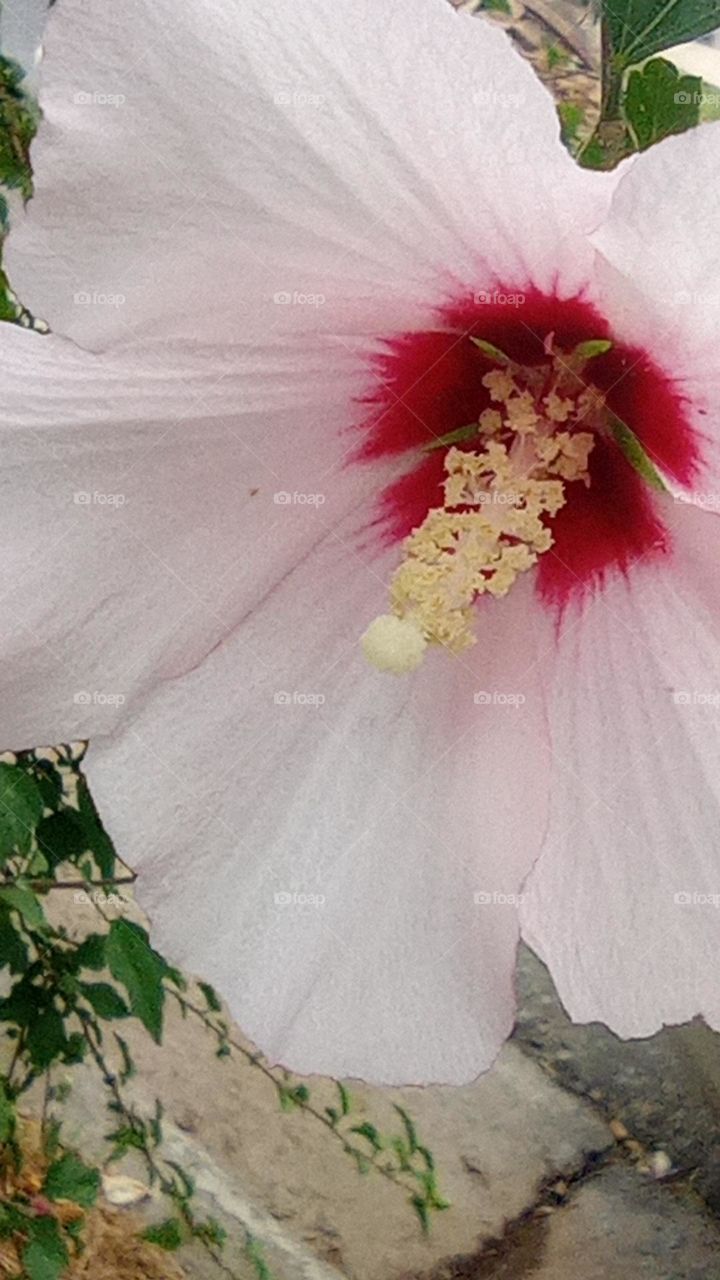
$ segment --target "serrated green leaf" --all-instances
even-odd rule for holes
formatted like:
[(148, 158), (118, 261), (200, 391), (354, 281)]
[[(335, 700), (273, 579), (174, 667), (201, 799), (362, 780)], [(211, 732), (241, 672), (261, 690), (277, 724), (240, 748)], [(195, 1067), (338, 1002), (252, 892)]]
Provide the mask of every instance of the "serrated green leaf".
[(702, 97), (702, 80), (698, 77), (680, 74), (675, 66), (663, 59), (657, 58), (645, 64), (641, 69), (632, 71), (629, 76), (623, 106), (624, 115), (631, 135), (638, 150), (644, 150), (672, 134), (683, 132), (699, 123)]
[(30, 1241), (23, 1251), (22, 1259), (28, 1280), (58, 1280), (69, 1260), (67, 1249), (61, 1235), (58, 1223), (51, 1215), (28, 1220), (27, 1228), (30, 1234)]
[(161, 1223), (148, 1227), (142, 1234), (141, 1238), (168, 1251), (175, 1251), (183, 1242), (183, 1234), (182, 1223), (177, 1219), (167, 1219)]
[(713, 30), (720, 26), (720, 0), (602, 0), (602, 17), (609, 36), (613, 65), (620, 70), (640, 62), (663, 50), (696, 38)]
[(638, 438), (629, 426), (615, 415), (611, 413), (608, 418), (613, 437), (627, 460), (645, 482), (653, 488), (662, 492), (668, 492), (667, 487)]
[(112, 922), (106, 943), (106, 957), (108, 966), (113, 976), (126, 989), (132, 1011), (143, 1023), (156, 1042), (160, 1043), (162, 1032), (163, 1007), (165, 994), (162, 981), (167, 969), (166, 962), (151, 948), (146, 931), (139, 926), (122, 918)]
[(82, 994), (98, 1016), (105, 1019), (116, 1019), (130, 1016), (130, 1010), (116, 989), (107, 983), (80, 983), (80, 989)]
[(88, 1208), (95, 1204), (99, 1192), (101, 1179), (99, 1171), (87, 1165), (72, 1153), (67, 1153), (51, 1165), (46, 1175), (43, 1190), (44, 1194), (51, 1200), (70, 1200), (84, 1208)]
[(31, 846), (34, 832), (42, 817), (43, 803), (39, 788), (26, 769), (2, 762), (0, 766), (0, 865), (4, 864), (16, 852), (27, 853)]

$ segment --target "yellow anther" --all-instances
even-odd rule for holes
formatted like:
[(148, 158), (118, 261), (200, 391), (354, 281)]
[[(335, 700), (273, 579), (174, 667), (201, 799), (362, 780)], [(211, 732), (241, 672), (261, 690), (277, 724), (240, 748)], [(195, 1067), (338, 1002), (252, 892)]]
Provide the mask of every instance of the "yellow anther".
[(601, 425), (605, 399), (595, 388), (585, 386), (574, 367), (570, 372), (577, 385), (568, 389), (568, 371), (562, 353), (552, 351), (545, 366), (494, 369), (482, 376), (482, 383), (500, 408), (485, 409), (478, 419), (478, 452), (451, 447), (445, 457), (444, 505), (432, 509), (403, 544), (403, 560), (392, 579), (390, 593), (393, 613), (374, 620), (361, 641), (367, 658), (381, 669), (404, 673), (418, 667), (428, 644), (442, 645), (457, 654), (473, 645), (474, 601), (483, 594), (504, 597), (520, 574), (532, 568), (554, 542), (549, 522), (566, 502), (566, 485), (579, 481), (589, 484), (588, 459), (594, 443), (594, 430), (576, 431), (571, 426), (580, 422), (594, 429)]

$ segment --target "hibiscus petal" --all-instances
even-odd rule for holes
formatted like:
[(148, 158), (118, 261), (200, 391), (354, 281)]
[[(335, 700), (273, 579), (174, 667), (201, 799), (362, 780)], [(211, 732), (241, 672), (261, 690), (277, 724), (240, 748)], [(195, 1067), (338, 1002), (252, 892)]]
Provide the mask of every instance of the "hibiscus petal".
[(197, 3), (179, 8), (172, 0), (122, 0), (110, 9), (98, 0), (63, 0), (48, 22), (42, 103), (46, 117), (34, 150), (37, 191), (26, 223), (10, 243), (11, 276), (25, 303), (63, 332), (96, 349), (134, 332), (231, 337), (247, 329), (316, 327), (339, 333), (407, 329), (420, 304), (435, 306), (459, 285), (480, 289), (495, 279), (531, 283), (570, 295), (586, 284), (592, 259), (583, 234), (604, 211), (616, 177), (581, 171), (562, 149), (552, 99), (500, 30), (452, 10), (443, 0), (381, 0), (249, 0), (241, 6)]
[(647, 350), (659, 366), (670, 374), (676, 393), (682, 397), (698, 439), (702, 465), (691, 487), (715, 492), (704, 494), (705, 505), (720, 507), (720, 355), (717, 340), (720, 307), (720, 213), (716, 193), (716, 180), (720, 156), (720, 123), (713, 123), (659, 143), (624, 169), (607, 219), (592, 238), (600, 252), (598, 266), (600, 303), (616, 335)]
[(138, 897), (150, 914), (153, 938), (174, 961), (216, 984), (242, 1027), (271, 1058), (297, 1071), (359, 1076), (383, 1082), (467, 1081), (489, 1067), (512, 1026), (518, 887), (538, 851), (547, 785), (545, 737), (538, 679), (553, 640), (529, 587), (484, 610), (480, 643), (460, 660), (440, 652), (429, 656), (417, 680), (383, 676), (366, 666), (357, 643), (357, 621), (383, 609), (389, 561), (371, 566), (349, 555), (342, 526), (276, 587), (239, 633), (230, 634), (196, 672), (154, 694), (123, 739), (92, 744), (87, 763), (93, 791), (125, 858), (139, 868)]
[[(377, 477), (343, 467), (346, 442), (334, 427), (350, 420), (352, 395), (364, 381), (356, 360), (345, 351), (258, 344), (219, 351), (198, 346), (177, 351), (165, 343), (146, 344), (141, 363), (136, 351), (92, 358), (64, 340), (2, 324), (0, 379), (3, 406), (0, 522), (2, 621), (3, 747), (16, 749), (109, 731), (118, 720), (134, 713), (152, 685), (195, 665), (340, 516), (359, 504), (358, 524), (367, 519)], [(288, 516), (283, 504), (297, 499), (309, 513), (302, 525)], [(229, 580), (237, 592), (232, 613), (223, 606)]]
[(579, 1022), (602, 1020), (623, 1037), (646, 1036), (668, 1023), (680, 1023), (700, 1013), (717, 1029), (720, 1025), (716, 959), (720, 937), (720, 865), (716, 854), (720, 771), (720, 629), (717, 602), (720, 597), (720, 523), (710, 514), (668, 502), (664, 516), (675, 541), (671, 563), (635, 565), (627, 580), (618, 577), (590, 606), (559, 646), (549, 722), (553, 747), (553, 782), (549, 827), (541, 857), (526, 885), (522, 914), (523, 935), (548, 964), (570, 1017)]

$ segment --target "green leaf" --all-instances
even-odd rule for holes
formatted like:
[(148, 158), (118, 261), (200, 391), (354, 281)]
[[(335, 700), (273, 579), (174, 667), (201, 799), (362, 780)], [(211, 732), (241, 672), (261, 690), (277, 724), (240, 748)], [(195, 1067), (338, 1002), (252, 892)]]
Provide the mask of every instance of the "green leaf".
[(133, 1014), (139, 1018), (157, 1043), (161, 1041), (164, 992), (162, 981), (167, 969), (166, 962), (151, 948), (146, 931), (139, 926), (123, 919), (112, 921), (106, 944), (107, 963), (114, 978), (125, 987)]
[(427, 1234), (429, 1227), (429, 1221), (428, 1206), (424, 1198), (418, 1195), (411, 1196), (411, 1203), (417, 1214), (420, 1221), (423, 1233)]
[(611, 58), (615, 67), (620, 70), (644, 60), (664, 49), (692, 40), (717, 28), (720, 24), (720, 0), (602, 0), (602, 18), (609, 37)]
[(205, 982), (199, 982), (198, 985), (205, 998), (209, 1010), (213, 1012), (220, 1012), (222, 1007), (218, 996), (213, 987), (209, 984)]
[(257, 1280), (273, 1280), (273, 1276), (265, 1259), (261, 1244), (246, 1230), (244, 1249), (246, 1258), (250, 1262)]
[(336, 1081), (343, 1116), (348, 1115), (351, 1109), (352, 1102), (350, 1093), (344, 1084), (340, 1081)]
[(32, 773), (43, 801), (44, 807), (54, 811), (61, 806), (63, 794), (63, 778), (60, 772), (51, 761), (43, 759), (33, 761)]
[(26, 201), (32, 193), (32, 175), (29, 156), (29, 148), (37, 126), (38, 113), (30, 98), (25, 96), (22, 85), (25, 73), (18, 64), (0, 55), (0, 184), (20, 191)]
[(15, 927), (9, 905), (0, 902), (0, 970), (7, 964), (11, 974), (16, 974), (21, 972), (27, 967), (28, 959), (27, 947), (21, 935)]
[(84, 831), (87, 843), (87, 849), (92, 855), (102, 878), (111, 880), (116, 872), (117, 857), (113, 843), (104, 828), (84, 777), (79, 773), (77, 794), (79, 809), (78, 817)]
[(382, 1149), (383, 1144), (377, 1129), (369, 1122), (363, 1122), (362, 1124), (352, 1127), (350, 1131), (366, 1138), (376, 1153)]
[(638, 150), (644, 150), (672, 134), (682, 132), (699, 123), (702, 98), (702, 80), (698, 77), (680, 74), (675, 66), (658, 57), (645, 64), (641, 69), (632, 71), (629, 75), (623, 107), (629, 131)]
[(70, 1200), (84, 1208), (88, 1208), (95, 1204), (99, 1192), (101, 1179), (99, 1171), (87, 1165), (72, 1153), (66, 1153), (48, 1169), (43, 1188), (44, 1193), (50, 1200)]
[(74, 968), (81, 969), (100, 970), (106, 966), (106, 956), (105, 952), (106, 942), (106, 936), (99, 934), (91, 934), (86, 937), (77, 949), (74, 956)]
[(63, 1020), (59, 1012), (53, 1006), (47, 1006), (29, 1025), (26, 1044), (31, 1064), (40, 1070), (46, 1069), (52, 1062), (63, 1054), (68, 1045), (65, 1034)]
[(42, 796), (38, 787), (26, 770), (15, 765), (0, 762), (0, 866), (15, 852), (26, 853), (30, 848), (34, 832), (42, 816), (43, 808)]
[(115, 1038), (121, 1053), (123, 1063), (119, 1075), (120, 1084), (124, 1085), (135, 1073), (136, 1068), (126, 1041), (115, 1031)]
[(610, 427), (615, 440), (628, 462), (651, 487), (662, 492), (668, 492), (667, 487), (638, 438), (629, 426), (611, 412), (609, 416)]
[(512, 17), (512, 10), (508, 0), (483, 0), (482, 9), (491, 12), (498, 12)]
[(27, 980), (27, 974), (23, 979), (13, 985), (8, 996), (0, 1000), (0, 1021), (13, 1023), (22, 1027), (28, 1026), (36, 1015), (38, 1010), (39, 989)]
[(166, 1159), (166, 1164), (174, 1170), (180, 1181), (182, 1188), (182, 1194), (187, 1198), (191, 1198), (195, 1193), (195, 1183), (193, 1179), (180, 1164), (171, 1159)]
[(47, 924), (40, 901), (36, 893), (20, 884), (0, 889), (0, 904), (4, 904), (9, 908), (18, 912), (26, 925), (33, 929), (44, 930)]
[(570, 101), (562, 101), (557, 103), (557, 109), (561, 124), (562, 141), (572, 149), (578, 141), (580, 128), (585, 124), (586, 109), (578, 103)]
[(58, 1280), (69, 1260), (67, 1249), (61, 1235), (58, 1223), (53, 1216), (44, 1216), (29, 1220), (27, 1225), (31, 1238), (22, 1255), (23, 1264), (29, 1280)]
[(161, 1223), (148, 1227), (142, 1234), (141, 1238), (168, 1251), (176, 1250), (183, 1242), (183, 1236), (182, 1223), (176, 1219), (167, 1219)]
[(415, 1153), (418, 1149), (418, 1143), (417, 1134), (414, 1123), (408, 1113), (398, 1104), (394, 1104), (395, 1109), (400, 1116), (405, 1130), (409, 1147), (411, 1153)]
[(78, 858), (87, 852), (87, 839), (75, 812), (69, 809), (64, 809), (43, 819), (37, 830), (38, 845), (48, 862), (51, 872), (62, 862), (76, 862)]
[(0, 1144), (6, 1143), (13, 1137), (15, 1129), (15, 1108), (13, 1104), (6, 1094), (4, 1082), (0, 1078)]
[(107, 983), (81, 983), (80, 988), (84, 997), (99, 1017), (106, 1019), (116, 1019), (130, 1016), (130, 1010), (116, 989)]

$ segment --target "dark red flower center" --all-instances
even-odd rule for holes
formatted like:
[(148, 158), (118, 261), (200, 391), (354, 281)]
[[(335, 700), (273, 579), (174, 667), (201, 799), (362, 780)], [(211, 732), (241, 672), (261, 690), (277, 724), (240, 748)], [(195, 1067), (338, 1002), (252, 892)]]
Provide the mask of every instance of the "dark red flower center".
[[(473, 422), (492, 404), (481, 378), (488, 368), (471, 337), (493, 344), (519, 365), (531, 367), (545, 362), (549, 334), (557, 348), (567, 352), (587, 341), (609, 339), (613, 346), (592, 360), (592, 384), (602, 393), (609, 410), (631, 429), (658, 470), (682, 486), (690, 486), (699, 466), (699, 442), (689, 420), (687, 401), (671, 377), (645, 350), (616, 342), (605, 318), (582, 298), (562, 300), (535, 290), (522, 293), (512, 286), (498, 288), (463, 299), (439, 309), (437, 328), (389, 338), (375, 364), (376, 385), (364, 401), (363, 439), (354, 456), (367, 462), (406, 453), (413, 461), (406, 473), (382, 493), (376, 522), (384, 541), (400, 541), (421, 525), (430, 510), (442, 505), (445, 449), (426, 450), (433, 441)], [(613, 440), (598, 436), (589, 462), (590, 485), (576, 484), (552, 523), (554, 546), (537, 562), (537, 587), (544, 600), (561, 606), (584, 589), (600, 585), (609, 571), (625, 572), (638, 560), (667, 553), (670, 541), (661, 517), (663, 496), (656, 496)], [(472, 441), (457, 447), (474, 448)]]

